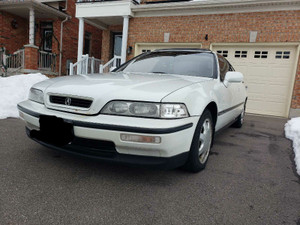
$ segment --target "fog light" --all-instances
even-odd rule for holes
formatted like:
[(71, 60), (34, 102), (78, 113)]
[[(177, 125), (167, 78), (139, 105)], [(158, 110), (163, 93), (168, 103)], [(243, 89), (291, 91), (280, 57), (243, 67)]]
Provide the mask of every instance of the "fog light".
[(161, 143), (161, 137), (155, 136), (147, 136), (137, 135), (125, 134), (121, 134), (120, 137), (122, 141), (133, 142), (137, 142), (150, 143), (154, 143), (156, 144)]

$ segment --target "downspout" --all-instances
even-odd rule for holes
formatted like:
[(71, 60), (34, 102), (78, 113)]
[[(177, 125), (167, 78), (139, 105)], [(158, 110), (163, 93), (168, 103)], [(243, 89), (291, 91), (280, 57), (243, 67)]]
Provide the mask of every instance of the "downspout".
[(66, 0), (65, 7), (65, 8), (61, 10), (63, 11), (67, 11), (68, 7), (68, 0)]
[(71, 18), (67, 17), (66, 18), (66, 19), (61, 22), (61, 26), (60, 37), (60, 48), (59, 63), (59, 76), (61, 76), (62, 66), (62, 55), (63, 39), (63, 24)]

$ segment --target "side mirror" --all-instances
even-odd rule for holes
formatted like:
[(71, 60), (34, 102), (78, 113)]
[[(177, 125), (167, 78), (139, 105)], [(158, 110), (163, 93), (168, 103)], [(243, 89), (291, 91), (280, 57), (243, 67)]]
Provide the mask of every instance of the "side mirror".
[(230, 71), (226, 73), (224, 81), (224, 85), (227, 87), (229, 83), (239, 83), (244, 81), (244, 79), (243, 74), (239, 72), (234, 72)]

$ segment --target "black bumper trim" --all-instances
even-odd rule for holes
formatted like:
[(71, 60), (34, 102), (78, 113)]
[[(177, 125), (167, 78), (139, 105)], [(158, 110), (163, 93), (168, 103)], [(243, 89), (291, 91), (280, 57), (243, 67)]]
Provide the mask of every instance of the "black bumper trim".
[[(30, 130), (26, 127), (26, 132), (29, 138), (46, 147), (62, 152), (76, 156), (87, 158), (99, 161), (129, 165), (153, 168), (164, 169), (172, 169), (177, 168), (184, 165), (188, 158), (189, 152), (185, 152), (171, 157), (161, 157), (143, 156), (124, 154), (119, 153), (115, 152), (110, 152), (113, 154), (108, 155), (103, 154), (95, 155), (84, 154), (84, 152), (72, 151), (66, 147), (62, 146), (56, 146), (39, 140), (31, 137)], [(77, 147), (80, 148), (80, 146)]]
[(39, 117), (40, 115), (44, 115), (43, 114), (37, 113), (31, 110), (29, 110), (19, 105), (17, 105), (18, 109), (19, 110), (34, 117), (40, 118)]
[[(124, 126), (105, 124), (95, 123), (70, 120), (66, 119), (66, 121), (70, 122), (75, 126), (90, 128), (118, 131), (127, 132), (137, 133), (158, 134), (166, 134), (178, 132), (192, 127), (194, 123), (190, 123), (183, 125), (175, 127), (167, 128), (146, 128), (138, 127)], [(35, 117), (39, 118), (40, 115), (44, 115), (32, 111), (25, 108), (19, 105), (18, 104), (18, 109), (23, 112)]]
[(100, 129), (107, 130), (119, 131), (128, 132), (138, 133), (157, 134), (164, 134), (173, 133), (187, 129), (193, 126), (193, 124), (191, 123), (176, 127), (168, 128), (148, 128), (134, 127), (124, 126), (112, 125), (104, 124), (92, 123), (76, 121), (72, 121), (74, 125), (74, 126), (78, 126), (83, 127)]

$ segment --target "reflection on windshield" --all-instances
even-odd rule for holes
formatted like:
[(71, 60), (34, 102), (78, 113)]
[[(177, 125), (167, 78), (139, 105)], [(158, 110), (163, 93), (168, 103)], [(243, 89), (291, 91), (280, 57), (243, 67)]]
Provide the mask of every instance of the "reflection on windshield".
[(122, 72), (137, 72), (148, 73), (169, 74), (173, 74), (193, 76), (209, 77), (213, 77), (214, 71), (214, 58), (212, 53), (203, 52), (203, 53), (196, 52), (182, 51), (168, 51), (164, 52), (152, 52), (148, 54), (140, 56), (119, 68), (116, 72), (124, 71)]

